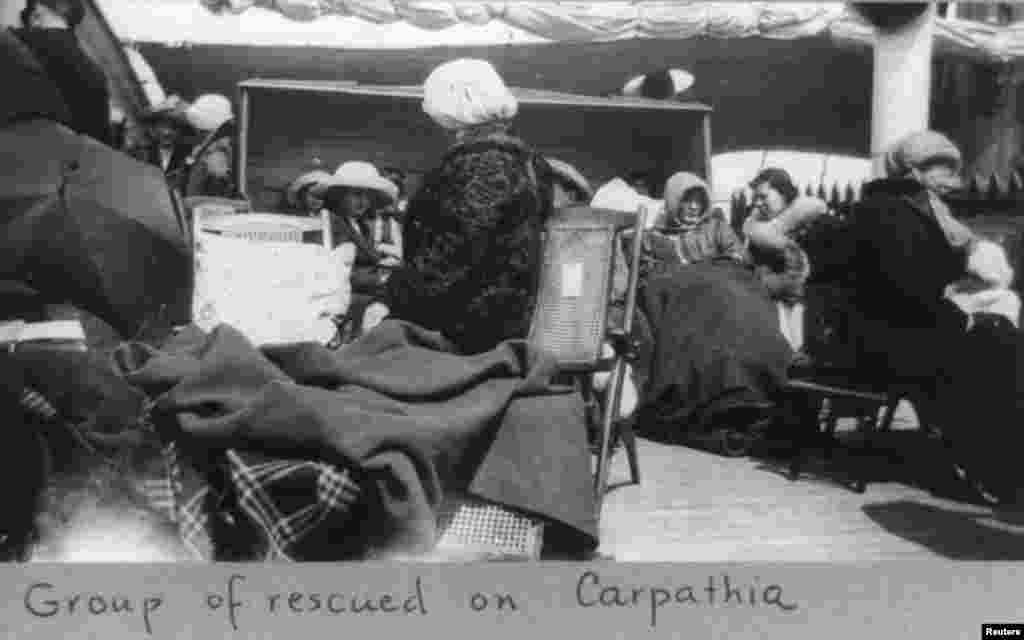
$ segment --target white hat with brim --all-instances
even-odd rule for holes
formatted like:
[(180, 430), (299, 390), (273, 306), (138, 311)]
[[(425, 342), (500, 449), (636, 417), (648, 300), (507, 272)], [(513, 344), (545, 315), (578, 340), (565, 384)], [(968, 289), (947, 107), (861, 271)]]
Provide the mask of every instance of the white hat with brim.
[(332, 188), (341, 187), (374, 191), (392, 202), (398, 198), (398, 187), (391, 181), (381, 176), (378, 170), (371, 163), (359, 161), (352, 161), (341, 164), (334, 173), (315, 187), (316, 192), (322, 193)]

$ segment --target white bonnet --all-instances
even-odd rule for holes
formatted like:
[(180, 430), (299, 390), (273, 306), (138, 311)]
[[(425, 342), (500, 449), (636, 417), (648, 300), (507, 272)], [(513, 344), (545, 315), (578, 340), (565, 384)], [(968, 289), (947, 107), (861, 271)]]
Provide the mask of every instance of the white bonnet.
[(509, 120), (517, 114), (518, 102), (492, 65), (485, 60), (471, 59), (459, 59), (442, 64), (434, 69), (425, 81), (423, 107), (424, 112), (445, 129), (453, 130), (498, 121)]

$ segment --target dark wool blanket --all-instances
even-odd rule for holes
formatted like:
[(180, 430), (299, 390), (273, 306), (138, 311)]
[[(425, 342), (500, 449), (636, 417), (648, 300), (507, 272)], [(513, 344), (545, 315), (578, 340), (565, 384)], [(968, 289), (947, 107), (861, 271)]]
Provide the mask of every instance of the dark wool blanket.
[(777, 311), (765, 288), (751, 269), (734, 262), (717, 261), (676, 267), (654, 276), (645, 284), (641, 303), (651, 325), (654, 346), (648, 381), (642, 392), (638, 424), (654, 434), (669, 437), (707, 426), (724, 410), (768, 402), (785, 382), (792, 351), (780, 332)]
[(442, 336), (408, 323), (387, 321), (364, 337), (336, 351), (312, 343), (256, 348), (231, 327), (221, 325), (208, 335), (189, 329), (158, 349), (138, 343), (126, 343), (114, 356), (126, 379), (154, 399), (153, 422), (171, 425), (187, 446), (211, 452), (229, 449), (285, 458), (301, 457), (355, 469), (365, 498), (360, 526), (354, 533), (379, 551), (429, 550), (436, 542), (437, 509), (444, 494), (457, 490), (539, 515), (583, 550), (596, 548), (598, 534), (582, 403), (576, 394), (550, 387), (551, 362), (533, 355), (522, 341), (510, 341), (472, 357), (459, 356)]

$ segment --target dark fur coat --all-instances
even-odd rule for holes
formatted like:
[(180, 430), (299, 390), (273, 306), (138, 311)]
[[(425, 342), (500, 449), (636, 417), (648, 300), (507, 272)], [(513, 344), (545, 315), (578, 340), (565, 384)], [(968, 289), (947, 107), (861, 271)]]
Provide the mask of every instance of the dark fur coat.
[(502, 340), (527, 337), (532, 315), (541, 258), (541, 234), (552, 207), (552, 171), (545, 161), (517, 137), (494, 131), (465, 138), (447, 151), (438, 168), (428, 174), (420, 190), (409, 203), (404, 234), (406, 266), (389, 280), (387, 300), (393, 316), (442, 333), (467, 354), (487, 351)]

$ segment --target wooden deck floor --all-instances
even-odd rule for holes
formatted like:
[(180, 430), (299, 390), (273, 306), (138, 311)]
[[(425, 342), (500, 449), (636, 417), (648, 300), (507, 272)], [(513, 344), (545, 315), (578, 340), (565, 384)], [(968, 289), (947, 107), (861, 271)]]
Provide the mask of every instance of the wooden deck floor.
[[(614, 486), (628, 479), (626, 456), (620, 452), (613, 460), (611, 481), (614, 488), (606, 496), (602, 519), (601, 554), (623, 561), (721, 562), (725, 561), (820, 562), (866, 562), (889, 559), (938, 557), (967, 560), (1024, 560), (1024, 514), (1003, 512), (972, 502), (948, 465), (940, 464), (922, 433), (915, 430), (912, 412), (902, 412), (895, 431), (884, 444), (884, 450), (904, 454), (903, 462), (837, 456), (831, 464), (813, 463), (804, 478), (792, 483), (784, 474), (785, 460), (749, 458), (732, 459), (684, 447), (639, 440), (641, 486)], [(842, 484), (853, 464), (870, 464), (875, 479), (864, 494), (857, 494)]]

